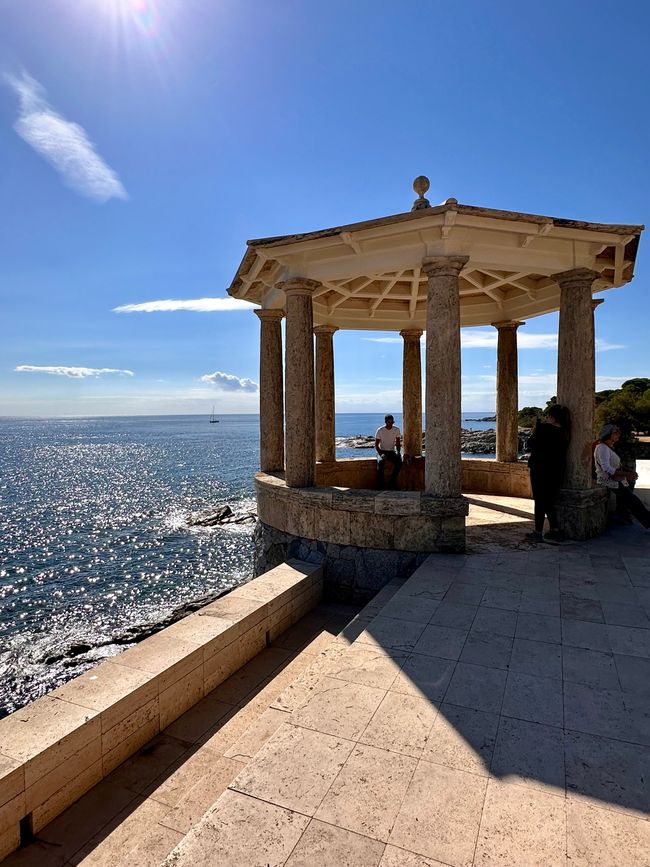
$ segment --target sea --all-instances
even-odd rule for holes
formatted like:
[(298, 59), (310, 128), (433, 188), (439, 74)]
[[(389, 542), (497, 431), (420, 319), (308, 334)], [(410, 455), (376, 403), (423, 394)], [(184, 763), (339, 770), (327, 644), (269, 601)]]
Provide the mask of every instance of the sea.
[[(211, 425), (208, 416), (186, 416), (78, 418), (0, 418), (0, 718), (121, 650), (187, 604), (227, 590), (252, 577), (253, 522), (205, 528), (187, 526), (188, 515), (226, 504), (239, 515), (255, 512), (253, 477), (259, 462), (258, 416), (254, 415), (224, 415)], [(337, 437), (372, 434), (384, 420), (375, 414), (336, 414)], [(493, 428), (495, 423), (474, 421), (487, 413), (464, 413), (462, 426), (473, 429)], [(339, 457), (364, 455), (363, 451), (338, 448)], [(396, 425), (401, 426), (401, 415), (395, 414)]]

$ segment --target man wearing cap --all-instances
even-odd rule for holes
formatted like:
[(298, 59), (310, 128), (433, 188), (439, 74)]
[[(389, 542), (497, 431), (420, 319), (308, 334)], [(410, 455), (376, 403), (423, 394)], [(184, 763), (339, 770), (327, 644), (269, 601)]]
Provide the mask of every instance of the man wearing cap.
[(394, 423), (393, 415), (385, 415), (385, 425), (377, 429), (375, 436), (375, 448), (378, 454), (378, 487), (383, 489), (386, 463), (392, 464), (392, 470), (388, 485), (392, 489), (397, 488), (397, 478), (402, 467), (401, 448), (401, 433)]

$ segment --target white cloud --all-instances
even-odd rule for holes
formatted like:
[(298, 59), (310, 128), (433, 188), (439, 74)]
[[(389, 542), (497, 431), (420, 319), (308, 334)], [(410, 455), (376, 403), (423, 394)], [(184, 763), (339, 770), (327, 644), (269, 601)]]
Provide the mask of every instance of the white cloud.
[(111, 198), (128, 199), (127, 193), (118, 176), (96, 152), (83, 127), (62, 117), (47, 102), (45, 89), (34, 79), (24, 72), (19, 76), (7, 76), (6, 80), (20, 98), (19, 118), (14, 125), (15, 131), (38, 153), (58, 171), (68, 185), (79, 193), (97, 201), (104, 202)]
[(218, 371), (211, 374), (206, 374), (201, 377), (201, 381), (215, 385), (220, 391), (237, 392), (255, 393), (259, 391), (259, 385), (248, 378), (240, 378), (234, 375), (225, 373)]
[(133, 377), (134, 373), (128, 369), (97, 368), (66, 366), (48, 366), (26, 365), (20, 365), (15, 368), (15, 372), (38, 373), (61, 376), (78, 379), (113, 374), (124, 376)]
[(145, 313), (160, 312), (186, 311), (201, 312), (227, 312), (237, 310), (253, 310), (251, 303), (242, 299), (229, 298), (204, 298), (183, 300), (177, 299), (158, 300), (134, 304), (125, 304), (112, 309), (115, 313), (134, 313), (141, 312)]
[[(478, 328), (461, 329), (461, 349), (496, 349), (497, 343), (497, 333), (496, 329), (479, 330)], [(556, 350), (558, 345), (558, 335), (554, 333), (531, 333), (524, 331), (518, 331), (518, 349)], [(624, 345), (610, 343), (598, 337), (595, 348), (597, 352), (624, 349)], [(382, 337), (378, 338), (362, 337), (363, 341), (387, 344), (393, 344), (402, 343), (402, 337)], [(420, 341), (425, 345), (425, 334)]]

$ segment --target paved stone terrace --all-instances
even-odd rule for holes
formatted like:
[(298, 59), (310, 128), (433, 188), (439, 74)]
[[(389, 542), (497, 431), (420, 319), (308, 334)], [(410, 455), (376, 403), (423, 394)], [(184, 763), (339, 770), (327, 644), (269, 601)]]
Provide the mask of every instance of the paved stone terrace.
[[(227, 867), (326, 865), (425, 867), (433, 865), (650, 865), (650, 566), (650, 535), (637, 527), (618, 527), (590, 543), (458, 556), (433, 555), (407, 582), (387, 587), (335, 637), (354, 612), (341, 606), (322, 606), (215, 691), (42, 832), (40, 841), (8, 858), (6, 865), (160, 865)], [(520, 541), (526, 518), (503, 524)]]
[(476, 865), (646, 865), (650, 863), (650, 537), (639, 528), (620, 528), (591, 543), (528, 551), (458, 557), (434, 555), (401, 587), (349, 646), (333, 645), (272, 704), (286, 715), (269, 740), (164, 864), (179, 867), (210, 865), (354, 865), (360, 867), (416, 867)]

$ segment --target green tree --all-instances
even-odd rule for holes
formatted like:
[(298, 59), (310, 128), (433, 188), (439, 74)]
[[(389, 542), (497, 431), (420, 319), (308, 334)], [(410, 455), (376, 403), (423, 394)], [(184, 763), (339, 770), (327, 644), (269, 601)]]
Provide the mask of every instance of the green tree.
[(527, 406), (518, 411), (518, 426), (527, 428), (534, 427), (536, 421), (542, 417), (545, 411), (541, 407), (531, 406)]

